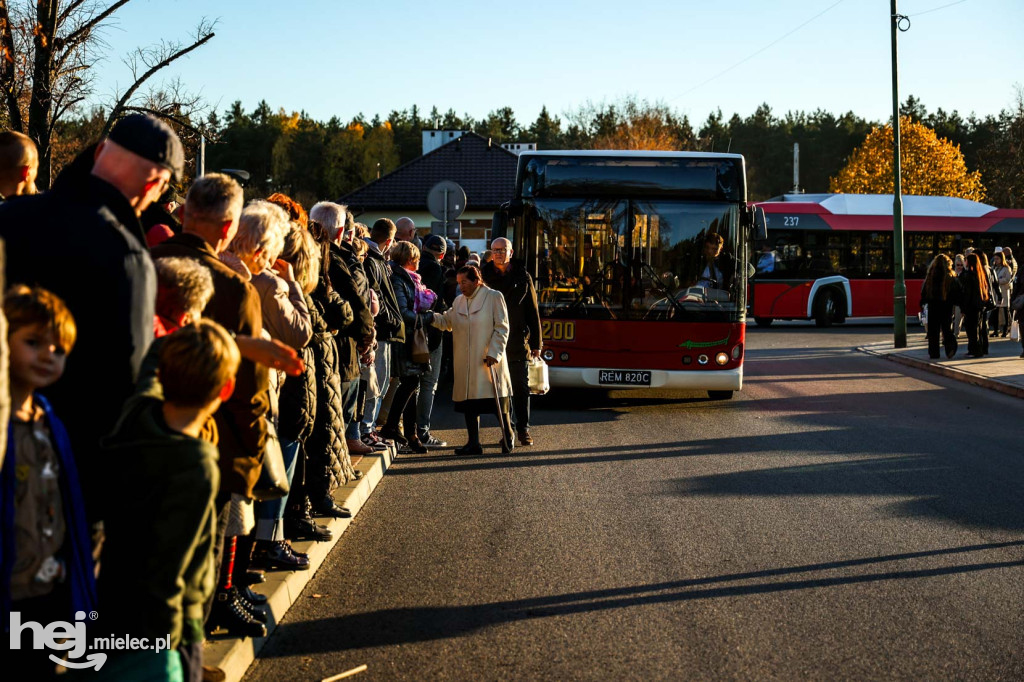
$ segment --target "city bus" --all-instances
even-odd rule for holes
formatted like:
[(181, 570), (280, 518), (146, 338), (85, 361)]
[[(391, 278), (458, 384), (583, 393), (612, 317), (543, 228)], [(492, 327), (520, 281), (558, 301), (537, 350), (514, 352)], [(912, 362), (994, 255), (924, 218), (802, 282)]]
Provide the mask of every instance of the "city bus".
[[(520, 154), (513, 198), (495, 214), (495, 236), (509, 236), (516, 256), (524, 262), (536, 285), (541, 316), (544, 351), (552, 387), (653, 388), (707, 391), (711, 399), (727, 399), (742, 388), (747, 282), (753, 269), (746, 259), (755, 222), (763, 234), (764, 222), (746, 202), (745, 162), (741, 155), (681, 152), (618, 151), (540, 151)], [(709, 264), (705, 243), (710, 240), (717, 253)]]
[[(763, 210), (771, 238), (750, 257), (757, 266), (750, 293), (751, 315), (759, 326), (769, 326), (775, 320), (814, 320), (818, 326), (829, 326), (850, 318), (893, 317), (893, 195), (817, 194), (789, 194), (754, 204)], [(984, 251), (990, 259), (996, 247), (1010, 247), (1018, 261), (1024, 254), (1024, 210), (1002, 209), (965, 199), (937, 196), (904, 196), (904, 261), (908, 316), (917, 316), (920, 310), (920, 289), (929, 263), (940, 252), (952, 257), (970, 247)]]

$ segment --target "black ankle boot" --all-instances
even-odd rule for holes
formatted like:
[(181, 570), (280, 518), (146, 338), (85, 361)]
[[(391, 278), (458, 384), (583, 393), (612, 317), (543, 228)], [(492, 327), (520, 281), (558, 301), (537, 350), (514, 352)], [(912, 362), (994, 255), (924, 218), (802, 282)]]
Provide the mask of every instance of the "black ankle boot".
[(267, 614), (254, 603), (249, 601), (245, 596), (243, 592), (239, 591), (237, 587), (233, 587), (236, 598), (243, 609), (252, 619), (261, 623), (266, 623), (268, 619)]
[(265, 637), (267, 632), (264, 624), (252, 618), (241, 603), (236, 592), (232, 590), (220, 590), (216, 596), (214, 602), (207, 625), (210, 631), (220, 628), (226, 629), (230, 635), (242, 637)]

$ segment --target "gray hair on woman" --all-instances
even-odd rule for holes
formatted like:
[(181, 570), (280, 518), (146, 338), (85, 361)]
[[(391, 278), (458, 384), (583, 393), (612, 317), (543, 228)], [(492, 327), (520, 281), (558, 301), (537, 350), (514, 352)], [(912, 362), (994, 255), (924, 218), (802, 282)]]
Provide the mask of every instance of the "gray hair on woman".
[(277, 260), (284, 246), (284, 238), (289, 225), (289, 218), (286, 212), (278, 206), (264, 200), (257, 200), (249, 203), (243, 210), (240, 216), (238, 230), (228, 247), (230, 251), (251, 266), (254, 274), (260, 273)]
[(320, 248), (310, 233), (293, 222), (291, 228), (284, 240), (284, 247), (280, 257), (292, 265), (296, 281), (305, 293), (310, 293), (317, 287), (320, 271)]
[(347, 206), (331, 202), (324, 202), (316, 203), (311, 209), (309, 213), (309, 218), (323, 227), (331, 241), (337, 241), (339, 236), (345, 228), (347, 220)]

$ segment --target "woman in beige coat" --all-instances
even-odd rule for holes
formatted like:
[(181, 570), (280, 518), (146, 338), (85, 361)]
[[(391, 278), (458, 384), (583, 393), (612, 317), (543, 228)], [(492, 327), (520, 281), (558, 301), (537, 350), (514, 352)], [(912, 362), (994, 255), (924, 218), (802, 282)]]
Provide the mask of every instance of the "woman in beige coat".
[[(442, 314), (433, 313), (432, 324), (436, 327), (453, 333), (453, 366), (454, 372), (453, 399), (456, 410), (465, 414), (469, 441), (464, 447), (455, 449), (455, 454), (483, 454), (479, 438), (479, 415), (494, 414), (500, 418), (504, 429), (502, 452), (511, 452), (512, 438), (509, 408), (512, 392), (505, 351), (509, 333), (508, 313), (502, 294), (485, 286), (480, 270), (468, 264), (457, 272), (457, 282), (462, 295), (458, 296), (449, 310)], [(492, 378), (492, 367), (497, 380), (497, 388)], [(496, 403), (500, 403), (501, 415), (498, 414)]]

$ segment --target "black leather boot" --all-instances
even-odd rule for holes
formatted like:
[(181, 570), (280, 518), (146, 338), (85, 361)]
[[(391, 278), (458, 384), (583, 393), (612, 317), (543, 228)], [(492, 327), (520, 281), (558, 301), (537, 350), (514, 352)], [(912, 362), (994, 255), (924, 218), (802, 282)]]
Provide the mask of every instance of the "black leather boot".
[(210, 616), (207, 623), (208, 629), (212, 631), (221, 628), (226, 629), (230, 635), (242, 637), (265, 637), (267, 632), (264, 624), (251, 617), (240, 601), (234, 589), (219, 591), (215, 598)]

